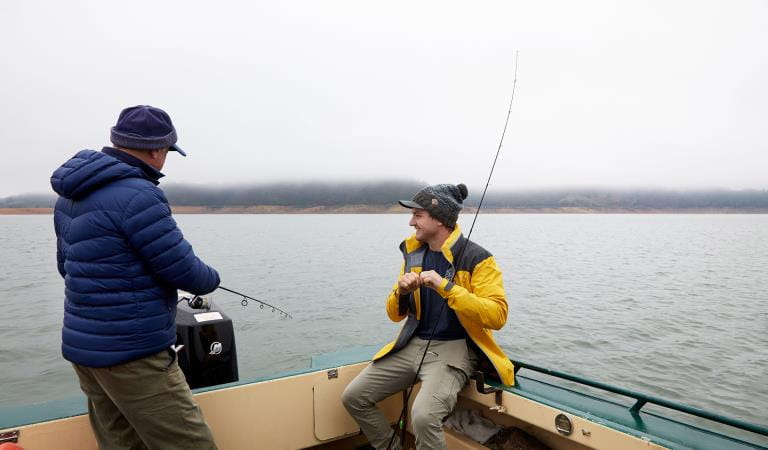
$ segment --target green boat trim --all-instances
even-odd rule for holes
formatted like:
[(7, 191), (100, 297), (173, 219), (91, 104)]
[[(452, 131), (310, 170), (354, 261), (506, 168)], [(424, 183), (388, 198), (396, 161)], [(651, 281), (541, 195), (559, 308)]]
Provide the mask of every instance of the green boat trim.
[(516, 371), (522, 368), (528, 369), (551, 376), (621, 395), (636, 401), (629, 409), (634, 417), (647, 404), (656, 405), (697, 417), (768, 437), (768, 427), (743, 421), (689, 406), (630, 390), (613, 386), (574, 375), (518, 361), (513, 361), (516, 366)]
[(646, 411), (633, 412), (623, 404), (524, 376), (518, 375), (516, 387), (504, 389), (507, 391), (608, 427), (670, 448), (689, 448), (717, 450), (767, 448), (768, 442), (761, 444), (756, 440), (749, 441), (718, 431), (712, 431), (693, 424), (680, 421)]

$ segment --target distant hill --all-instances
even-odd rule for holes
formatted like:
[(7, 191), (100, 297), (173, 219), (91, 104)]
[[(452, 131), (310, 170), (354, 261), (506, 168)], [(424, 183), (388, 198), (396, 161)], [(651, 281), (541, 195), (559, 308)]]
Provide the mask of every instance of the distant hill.
[[(397, 206), (397, 200), (409, 198), (426, 184), (415, 181), (387, 181), (363, 183), (277, 183), (245, 186), (215, 187), (181, 184), (168, 184), (163, 187), (172, 205), (181, 211), (214, 212), (218, 209), (234, 212), (279, 212), (281, 208), (319, 212), (358, 211), (362, 212), (385, 211)], [(484, 202), (484, 208), (513, 212), (558, 212), (643, 212), (684, 211), (768, 212), (768, 190), (699, 190), (679, 191), (667, 190), (577, 189), (550, 189), (519, 191), (490, 191)], [(0, 198), (0, 208), (52, 208), (56, 199), (54, 194), (28, 194)], [(480, 193), (479, 188), (467, 199), (466, 204), (471, 207), (478, 205)]]
[(411, 198), (415, 192), (422, 188), (426, 184), (413, 181), (388, 181), (384, 182), (358, 183), (282, 183), (229, 187), (209, 187), (192, 185), (170, 184), (163, 189), (172, 205), (187, 206), (227, 207), (236, 206), (275, 205), (301, 207), (357, 205), (372, 205), (383, 206), (396, 203), (398, 199)]
[(560, 189), (508, 192), (489, 192), (484, 203), (488, 208), (574, 208), (631, 210), (635, 211), (654, 210), (717, 209), (763, 209), (768, 211), (768, 190), (700, 190), (678, 191), (668, 190), (574, 189), (570, 190)]
[(0, 198), (0, 208), (51, 208), (54, 206), (57, 196), (50, 194), (22, 194), (3, 198)]

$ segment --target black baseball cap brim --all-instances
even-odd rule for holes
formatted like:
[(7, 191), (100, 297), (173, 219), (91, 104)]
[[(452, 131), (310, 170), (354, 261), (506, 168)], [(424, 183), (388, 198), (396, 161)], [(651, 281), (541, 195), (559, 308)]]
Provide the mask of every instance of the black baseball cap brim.
[(399, 200), (399, 204), (404, 207), (412, 209), (424, 209), (424, 207), (413, 201), (407, 200)]
[(178, 152), (180, 154), (185, 157), (187, 156), (186, 152), (184, 151), (179, 147), (175, 144), (171, 145), (173, 146), (170, 146), (169, 150)]

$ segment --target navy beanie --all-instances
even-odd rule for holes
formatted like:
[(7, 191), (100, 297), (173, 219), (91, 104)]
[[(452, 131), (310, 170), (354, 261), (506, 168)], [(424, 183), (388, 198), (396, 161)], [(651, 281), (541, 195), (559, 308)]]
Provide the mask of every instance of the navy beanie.
[(111, 130), (110, 140), (115, 145), (126, 148), (144, 150), (153, 150), (168, 147), (172, 150), (186, 156), (185, 152), (175, 145), (177, 138), (176, 131), (168, 114), (161, 109), (146, 105), (139, 105), (127, 108), (120, 113), (117, 123)]
[(463, 201), (468, 197), (468, 190), (465, 184), (452, 185), (450, 184), (439, 184), (437, 185), (428, 186), (417, 192), (411, 201), (405, 200), (398, 201), (403, 207), (425, 209), (433, 217), (449, 228), (455, 227), (458, 217), (459, 212), (463, 207)]

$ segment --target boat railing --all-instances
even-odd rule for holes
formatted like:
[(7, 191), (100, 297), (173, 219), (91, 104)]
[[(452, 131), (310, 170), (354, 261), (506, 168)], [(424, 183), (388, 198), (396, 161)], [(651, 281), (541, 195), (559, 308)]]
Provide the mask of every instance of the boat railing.
[[(587, 379), (579, 376), (558, 371), (519, 361), (511, 360), (515, 367), (515, 374), (523, 368), (554, 377), (577, 383), (634, 399), (635, 403), (628, 408), (631, 414), (638, 415), (643, 407), (647, 404), (656, 405), (733, 427), (762, 435), (768, 437), (768, 427), (728, 417), (697, 408), (634, 391)], [(478, 392), (489, 394), (496, 390), (485, 388), (482, 373), (479, 372), (476, 376)]]

